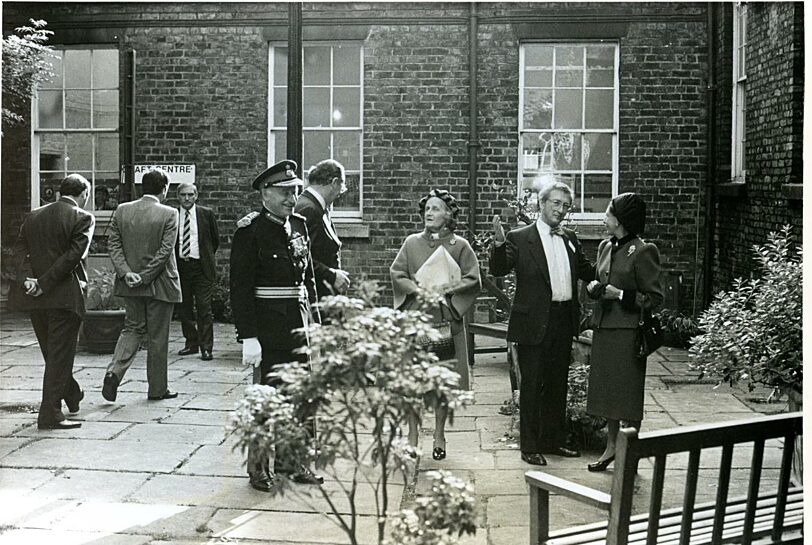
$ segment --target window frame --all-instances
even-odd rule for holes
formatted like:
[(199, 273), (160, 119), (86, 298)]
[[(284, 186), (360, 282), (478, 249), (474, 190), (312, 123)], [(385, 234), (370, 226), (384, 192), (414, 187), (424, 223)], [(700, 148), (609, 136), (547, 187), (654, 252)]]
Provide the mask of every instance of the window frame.
[[(336, 223), (347, 222), (358, 222), (362, 220), (364, 209), (364, 174), (363, 169), (364, 147), (364, 95), (365, 91), (364, 80), (364, 43), (357, 40), (308, 40), (303, 45), (303, 50), (308, 47), (331, 46), (330, 64), (330, 84), (314, 86), (312, 87), (329, 87), (330, 95), (330, 104), (333, 104), (334, 91), (336, 87), (359, 88), (359, 126), (345, 127), (308, 127), (303, 125), (302, 131), (324, 131), (330, 133), (330, 159), (334, 159), (334, 132), (359, 133), (359, 146), (358, 169), (349, 169), (345, 167), (345, 175), (358, 175), (358, 185), (359, 201), (357, 210), (335, 210), (330, 214)], [(275, 67), (274, 48), (281, 47), (287, 49), (288, 43), (281, 41), (269, 41), (268, 46), (268, 119), (267, 164), (271, 165), (286, 158), (275, 156), (276, 140), (278, 132), (286, 136), (287, 126), (274, 126), (274, 103), (276, 88), (282, 87), (274, 83), (274, 71)], [(333, 80), (334, 72), (332, 46), (350, 45), (359, 47), (359, 86), (342, 84), (336, 85)], [(299, 165), (303, 169), (310, 165)], [(288, 88), (287, 79), (284, 89)], [(303, 111), (307, 106), (303, 103)]]
[(747, 125), (746, 121), (747, 61), (746, 51), (747, 43), (747, 21), (748, 7), (746, 2), (734, 2), (733, 7), (732, 70), (731, 121), (731, 181), (735, 183), (744, 183), (746, 179), (746, 133)]
[[(517, 130), (518, 138), (518, 162), (516, 186), (518, 195), (522, 187), (524, 167), (523, 163), (524, 151), (524, 135), (536, 133), (575, 133), (579, 134), (600, 133), (612, 135), (611, 188), (611, 198), (617, 195), (619, 175), (619, 148), (620, 128), (619, 117), (620, 95), (619, 91), (620, 73), (620, 42), (615, 39), (587, 39), (557, 40), (528, 40), (520, 42), (519, 55), (519, 102)], [(597, 45), (612, 46), (614, 50), (613, 103), (614, 108), (613, 119), (613, 129), (588, 129), (584, 128), (574, 129), (529, 129), (524, 127), (525, 105), (525, 71), (526, 47), (535, 45), (588, 47)], [(604, 217), (604, 210), (595, 212), (573, 212), (568, 216), (571, 221), (587, 224), (600, 223)], [(576, 208), (583, 209), (584, 195), (582, 189), (585, 175), (607, 173), (607, 170), (589, 170), (585, 168), (582, 151), (580, 171), (570, 171), (580, 177), (581, 188), (576, 188), (576, 198), (581, 200)], [(583, 126), (585, 118), (586, 101), (583, 99), (581, 113)], [(580, 88), (587, 90), (585, 78)], [(556, 88), (554, 80), (552, 84), (553, 93)]]
[[(47, 88), (33, 90), (31, 104), (31, 130), (30, 180), (31, 192), (30, 206), (32, 210), (41, 207), (41, 173), (40, 164), (41, 136), (49, 134), (63, 135), (76, 134), (88, 134), (92, 137), (102, 134), (112, 134), (117, 135), (119, 191), (124, 177), (121, 153), (121, 145), (123, 134), (121, 119), (122, 103), (121, 71), (122, 69), (121, 50), (118, 44), (100, 43), (89, 43), (85, 44), (59, 44), (52, 47), (64, 55), (60, 64), (62, 71), (62, 97), (66, 93), (64, 51), (109, 51), (114, 52), (118, 58), (118, 66), (115, 89), (109, 88), (97, 88), (93, 86), (93, 69), (91, 63), (90, 70), (91, 85), (86, 89), (90, 92), (91, 109), (90, 113), (92, 125), (94, 92), (100, 90), (115, 90), (118, 95), (118, 107), (116, 128), (102, 127), (69, 128), (65, 126), (66, 105), (63, 99), (61, 111), (64, 125), (60, 128), (40, 128), (39, 111), (40, 90), (51, 90)], [(91, 158), (90, 177), (85, 169), (80, 171), (91, 184), (91, 193), (85, 206), (98, 219), (105, 221), (112, 217), (114, 210), (95, 210), (96, 172), (113, 172), (111, 171), (101, 171), (96, 168), (96, 147), (91, 145)], [(77, 172), (75, 169), (64, 168), (63, 173)]]

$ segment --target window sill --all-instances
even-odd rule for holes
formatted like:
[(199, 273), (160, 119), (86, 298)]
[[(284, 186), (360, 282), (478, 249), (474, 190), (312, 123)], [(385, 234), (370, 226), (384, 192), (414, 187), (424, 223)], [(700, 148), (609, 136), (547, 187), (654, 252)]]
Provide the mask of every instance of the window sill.
[(787, 200), (792, 201), (803, 201), (803, 184), (797, 184), (791, 183), (789, 184), (781, 184), (781, 190), (782, 194)]
[(742, 182), (728, 182), (726, 183), (717, 184), (716, 189), (717, 195), (721, 197), (731, 197), (736, 198), (745, 196), (746, 184)]

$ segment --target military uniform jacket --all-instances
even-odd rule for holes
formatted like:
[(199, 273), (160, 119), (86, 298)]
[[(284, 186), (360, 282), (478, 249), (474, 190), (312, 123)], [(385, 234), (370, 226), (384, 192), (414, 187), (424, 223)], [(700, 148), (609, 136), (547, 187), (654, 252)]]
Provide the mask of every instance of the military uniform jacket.
[[(232, 307), (238, 339), (257, 337), (268, 338), (277, 349), (288, 349), (301, 345), (289, 331), (304, 326), (308, 313), (302, 310), (317, 301), (310, 254), (308, 234), (304, 218), (292, 213), (285, 226), (273, 221), (267, 211), (263, 210), (248, 226), (237, 229), (233, 238), (230, 261), (230, 290)], [(269, 298), (256, 298), (255, 288), (300, 288), (304, 286), (307, 297)]]

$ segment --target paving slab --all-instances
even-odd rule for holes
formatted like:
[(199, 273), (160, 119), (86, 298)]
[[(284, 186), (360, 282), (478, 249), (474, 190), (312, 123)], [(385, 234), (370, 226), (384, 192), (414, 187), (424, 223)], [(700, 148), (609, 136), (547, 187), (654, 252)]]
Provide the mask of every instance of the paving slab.
[[(63, 438), (68, 437), (73, 440), (84, 439), (112, 439), (118, 436), (132, 424), (128, 423), (106, 422), (95, 421), (87, 422), (83, 422), (81, 428), (70, 430), (40, 430), (36, 428), (36, 419), (33, 419), (32, 425), (20, 430), (13, 434), (14, 436), (25, 437), (48, 438)], [(81, 416), (71, 417), (71, 420), (81, 421)]]
[(229, 411), (206, 410), (190, 409), (183, 407), (177, 411), (166, 417), (161, 419), (161, 423), (166, 424), (191, 425), (212, 426), (218, 427), (222, 429), (230, 423), (233, 412)]
[(141, 423), (160, 421), (169, 417), (180, 410), (179, 407), (169, 406), (154, 404), (149, 405), (143, 404), (135, 404), (122, 406), (106, 405), (111, 410), (103, 415), (103, 420), (114, 422)]
[(16, 438), (0, 437), (0, 465), (2, 465), (2, 459), (9, 454), (19, 449), (25, 445), (34, 441), (34, 439), (28, 438)]
[(239, 450), (235, 451), (229, 446), (213, 445), (203, 445), (192, 454), (175, 473), (180, 474), (215, 476), (245, 477), (247, 473), (245, 465), (245, 457)]
[[(66, 470), (36, 489), (37, 494), (60, 500), (71, 500), (105, 502), (121, 502), (151, 477), (151, 473), (141, 472), (111, 471)], [(35, 471), (14, 469), (14, 471)]]
[[(242, 510), (220, 509), (209, 522), (215, 537), (226, 540), (249, 539), (268, 541), (278, 540), (293, 543), (320, 544), (335, 543), (337, 538), (341, 536), (338, 541), (346, 543), (346, 539), (342, 534), (335, 521), (331, 521), (325, 515), (310, 513), (288, 513)], [(359, 545), (377, 544), (377, 524), (374, 517), (364, 516), (357, 519), (357, 533)]]
[(200, 445), (207, 444), (221, 444), (225, 440), (226, 434), (224, 430), (218, 426), (183, 425), (176, 424), (155, 423), (136, 424), (129, 428), (115, 440), (119, 441), (153, 443), (157, 442), (164, 443), (176, 443)]
[(4, 467), (27, 467), (77, 469), (118, 470), (124, 468), (133, 471), (168, 473), (172, 471), (186, 459), (197, 446), (182, 443), (170, 442), (147, 442), (116, 440), (112, 441), (60, 439), (43, 439), (24, 446), (3, 458), (1, 462)]
[(28, 493), (55, 478), (59, 470), (10, 468), (4, 467), (0, 467), (0, 493), (4, 499), (13, 502), (16, 496)]
[(69, 531), (58, 531), (57, 530), (27, 529), (13, 529), (0, 534), (0, 545), (21, 545), (44, 544), (75, 545), (146, 545), (152, 541), (150, 536), (142, 536), (122, 534), (112, 534), (101, 532)]
[(32, 414), (30, 415), (3, 415), (0, 418), (0, 436), (5, 437), (15, 436), (15, 434), (19, 434), (27, 428), (34, 427), (34, 431), (36, 431), (36, 415)]
[(38, 516), (29, 518), (23, 523), (18, 523), (20, 527), (72, 531), (82, 531), (120, 533), (140, 533), (137, 528), (149, 525), (157, 521), (175, 516), (187, 511), (189, 507), (155, 503), (148, 505), (131, 503), (90, 501), (88, 502), (62, 502), (55, 508)]

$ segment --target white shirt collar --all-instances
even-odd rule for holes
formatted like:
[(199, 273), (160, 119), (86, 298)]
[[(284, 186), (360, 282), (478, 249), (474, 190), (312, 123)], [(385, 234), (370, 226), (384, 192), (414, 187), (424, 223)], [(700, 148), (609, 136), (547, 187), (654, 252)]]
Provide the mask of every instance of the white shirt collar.
[(142, 199), (149, 198), (156, 201), (154, 202), (156, 202), (160, 203), (160, 199), (155, 195), (150, 194), (146, 194), (141, 197)]
[(75, 206), (79, 207), (78, 202), (71, 196), (63, 195), (61, 198), (68, 200), (74, 204)]
[(196, 210), (196, 203), (188, 210), (185, 209), (181, 206), (179, 207), (180, 211), (184, 211), (188, 213), (191, 217), (195, 216)]
[(324, 199), (319, 193), (319, 192), (313, 189), (311, 189), (313, 188), (309, 186), (304, 190), (315, 197), (318, 202), (319, 202), (323, 209), (327, 210), (327, 205)]
[(548, 235), (550, 234), (551, 226), (549, 225), (540, 218), (538, 218), (536, 222), (537, 228), (539, 230), (540, 234), (544, 234)]

